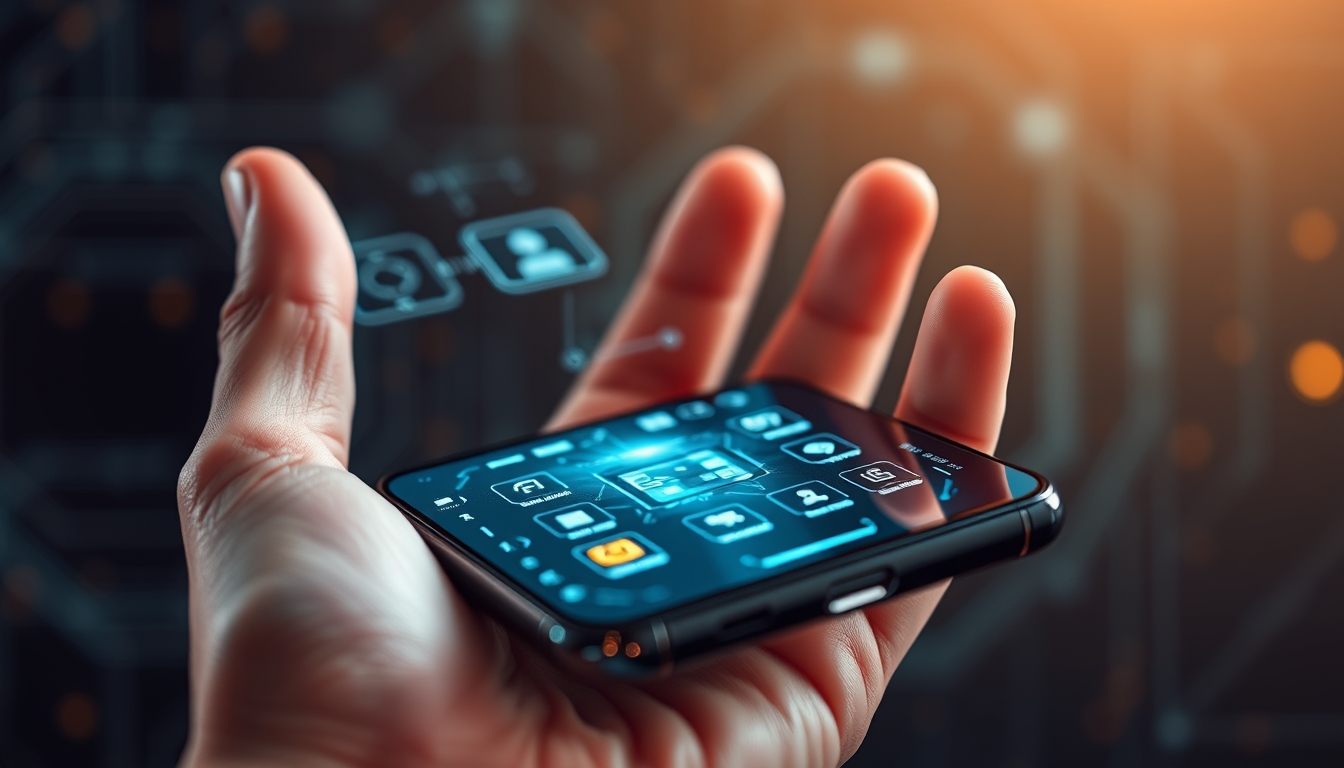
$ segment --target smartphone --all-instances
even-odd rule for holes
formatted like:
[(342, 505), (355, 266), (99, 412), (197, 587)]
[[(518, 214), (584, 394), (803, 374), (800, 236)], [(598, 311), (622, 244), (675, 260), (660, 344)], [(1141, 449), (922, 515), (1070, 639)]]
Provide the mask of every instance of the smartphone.
[(412, 521), (467, 599), (558, 661), (627, 676), (663, 674), (702, 656), (820, 617), (845, 613), (972, 569), (1036, 552), (1058, 536), (1064, 520), (1059, 497), (1045, 477), (886, 416), (859, 408), (795, 382), (763, 381), (439, 461), (384, 477), (378, 488)]

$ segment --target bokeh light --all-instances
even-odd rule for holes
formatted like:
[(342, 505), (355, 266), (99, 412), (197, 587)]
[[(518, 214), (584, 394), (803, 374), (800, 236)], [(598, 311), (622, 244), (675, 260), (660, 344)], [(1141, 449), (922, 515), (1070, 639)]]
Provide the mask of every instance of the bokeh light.
[(1344, 360), (1337, 348), (1325, 341), (1313, 340), (1301, 344), (1292, 356), (1290, 364), (1290, 379), (1294, 389), (1301, 398), (1312, 404), (1326, 404), (1337, 396), (1344, 381)]
[(100, 717), (97, 705), (87, 693), (75, 692), (64, 696), (57, 705), (56, 714), (56, 722), (63, 735), (73, 741), (85, 741), (96, 733)]
[(148, 305), (151, 316), (159, 326), (169, 329), (181, 328), (193, 317), (195, 306), (195, 295), (191, 285), (178, 278), (166, 278), (154, 283), (149, 292)]
[(246, 17), (244, 28), (244, 36), (250, 49), (260, 55), (267, 56), (276, 53), (283, 48), (288, 38), (289, 29), (288, 22), (282, 11), (270, 5), (261, 5), (254, 8)]
[(61, 280), (52, 286), (47, 296), (47, 309), (49, 317), (54, 325), (66, 329), (73, 329), (82, 325), (87, 319), (91, 310), (91, 300), (89, 292), (84, 285), (70, 280)]
[(862, 34), (855, 39), (851, 51), (851, 65), (855, 75), (861, 83), (871, 86), (881, 86), (893, 84), (903, 78), (909, 68), (911, 58), (908, 43), (898, 34), (888, 30), (872, 30)]
[(1322, 260), (1333, 252), (1338, 240), (1338, 227), (1333, 217), (1325, 211), (1318, 208), (1309, 208), (1297, 214), (1290, 224), (1289, 239), (1294, 252), (1301, 258), (1311, 263)]
[(65, 9), (60, 15), (57, 21), (56, 32), (57, 37), (64, 46), (73, 50), (80, 49), (88, 45), (92, 41), (96, 28), (96, 19), (92, 8), (86, 3), (76, 3)]
[(1071, 129), (1069, 116), (1065, 109), (1055, 101), (1047, 99), (1035, 99), (1021, 104), (1014, 114), (1012, 128), (1013, 139), (1018, 147), (1028, 155), (1042, 157), (1054, 154), (1064, 147), (1070, 139)]

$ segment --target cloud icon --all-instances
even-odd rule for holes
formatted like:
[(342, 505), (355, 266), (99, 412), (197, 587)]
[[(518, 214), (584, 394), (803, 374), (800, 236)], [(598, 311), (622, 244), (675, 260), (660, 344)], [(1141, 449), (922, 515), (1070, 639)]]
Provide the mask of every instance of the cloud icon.
[(815, 441), (806, 444), (802, 449), (803, 453), (813, 456), (825, 456), (834, 454), (836, 447), (835, 443), (828, 441)]

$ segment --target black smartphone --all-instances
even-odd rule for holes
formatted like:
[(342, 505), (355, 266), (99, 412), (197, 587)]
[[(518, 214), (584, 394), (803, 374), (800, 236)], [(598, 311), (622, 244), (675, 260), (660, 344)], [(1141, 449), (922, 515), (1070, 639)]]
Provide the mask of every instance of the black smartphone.
[(553, 657), (620, 675), (662, 674), (697, 657), (823, 616), (840, 614), (990, 563), (1028, 555), (1056, 538), (1064, 521), (1059, 497), (1044, 477), (878, 413), (867, 411), (795, 382), (764, 381), (443, 460), (385, 477), (378, 488), (412, 520), (466, 598)]

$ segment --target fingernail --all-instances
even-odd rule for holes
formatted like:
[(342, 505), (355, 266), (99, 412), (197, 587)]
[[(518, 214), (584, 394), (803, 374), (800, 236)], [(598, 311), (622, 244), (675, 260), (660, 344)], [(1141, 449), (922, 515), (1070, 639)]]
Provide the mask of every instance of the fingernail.
[(226, 172), (223, 187), (229, 216), (236, 238), (242, 240), (247, 224), (251, 201), (251, 190), (248, 175), (237, 168), (231, 168)]

